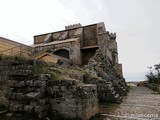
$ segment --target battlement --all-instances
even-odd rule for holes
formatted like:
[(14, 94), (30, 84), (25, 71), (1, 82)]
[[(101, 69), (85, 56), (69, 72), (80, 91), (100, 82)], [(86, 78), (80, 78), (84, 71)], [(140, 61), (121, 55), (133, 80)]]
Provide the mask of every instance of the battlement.
[(79, 22), (78, 24), (74, 24), (66, 26), (65, 25), (65, 30), (77, 28), (82, 27), (82, 26)]
[(110, 33), (110, 38), (112, 39), (116, 39), (116, 33)]

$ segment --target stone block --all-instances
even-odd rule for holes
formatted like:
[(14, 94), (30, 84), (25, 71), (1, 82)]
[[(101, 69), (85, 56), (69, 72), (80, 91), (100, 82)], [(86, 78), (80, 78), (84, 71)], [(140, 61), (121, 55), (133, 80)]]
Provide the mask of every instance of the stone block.
[(25, 87), (25, 82), (23, 81), (19, 81), (19, 82), (15, 80), (9, 80), (11, 81), (7, 81), (9, 82), (9, 86), (14, 88), (17, 87)]
[(46, 99), (40, 99), (39, 102), (40, 105), (44, 105), (48, 104), (49, 101), (47, 97)]
[(40, 105), (42, 106), (36, 106), (34, 107), (34, 111), (37, 113), (39, 118), (41, 118), (45, 116), (47, 114), (49, 107), (48, 105), (42, 105), (44, 106)]
[(37, 92), (41, 92), (42, 94), (46, 92), (46, 87), (37, 87), (39, 88), (35, 88), (34, 91)]
[(104, 23), (102, 22), (100, 23), (98, 23), (97, 26), (97, 34), (99, 35), (100, 34), (104, 34), (106, 32)]
[(69, 86), (67, 87), (76, 85), (76, 81), (74, 80), (50, 80), (48, 82), (47, 80), (47, 85), (48, 87), (52, 86), (50, 87), (57, 86)]
[(38, 75), (38, 80), (45, 81), (46, 81), (51, 79), (51, 75), (49, 74), (42, 74)]
[(15, 87), (25, 87), (25, 85), (26, 85), (24, 81), (19, 81), (17, 85), (16, 83), (17, 86)]
[(16, 112), (17, 110), (18, 112), (18, 108), (19, 106), (18, 105), (14, 105), (13, 107), (12, 105), (12, 111)]
[(30, 105), (35, 106), (39, 105), (38, 104), (38, 102), (34, 100), (31, 100), (30, 103)]
[(25, 105), (27, 106), (24, 106), (24, 110), (25, 112), (29, 112), (29, 113), (33, 112), (34, 108), (34, 106), (29, 105)]
[(33, 92), (25, 94), (26, 98), (29, 99), (40, 99), (42, 95), (41, 92)]
[(18, 111), (22, 111), (20, 112), (24, 111), (24, 109), (23, 105), (19, 105), (18, 110)]
[(37, 87), (46, 87), (46, 81), (40, 81), (38, 80), (34, 82), (34, 86)]
[(60, 91), (61, 86), (53, 86), (52, 89), (54, 91)]
[(8, 82), (10, 87), (16, 87), (16, 86), (18, 83), (18, 81), (13, 80), (9, 80)]
[(67, 91), (67, 90), (66, 86), (61, 86), (60, 89), (61, 87), (61, 91)]
[(34, 84), (33, 80), (27, 80), (26, 83), (26, 85), (31, 87), (35, 85)]
[(10, 105), (10, 111), (16, 112), (21, 111), (25, 110), (24, 109), (23, 105), (17, 104), (12, 104), (14, 105)]
[(16, 96), (17, 101), (18, 100), (22, 100), (23, 98), (23, 94), (21, 93), (17, 93)]
[(13, 100), (16, 99), (16, 93), (11, 93), (9, 96), (9, 98)]
[(49, 94), (53, 94), (53, 90), (52, 87), (47, 87), (47, 91)]
[(9, 71), (9, 73), (7, 74), (12, 75), (28, 75), (33, 72), (31, 71), (33, 70), (26, 70), (23, 69), (19, 70)]

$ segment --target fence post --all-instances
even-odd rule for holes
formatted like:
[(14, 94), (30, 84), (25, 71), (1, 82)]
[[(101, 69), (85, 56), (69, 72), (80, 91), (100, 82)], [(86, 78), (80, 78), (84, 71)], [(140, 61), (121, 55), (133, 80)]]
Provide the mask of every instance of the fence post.
[(13, 55), (13, 48), (11, 48), (11, 55)]
[(22, 46), (20, 46), (20, 57), (22, 54)]

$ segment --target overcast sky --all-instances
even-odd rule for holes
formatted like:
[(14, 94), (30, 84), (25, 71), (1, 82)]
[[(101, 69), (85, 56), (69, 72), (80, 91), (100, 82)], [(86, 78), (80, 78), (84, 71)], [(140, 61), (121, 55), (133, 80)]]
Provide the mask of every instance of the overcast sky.
[(86, 25), (99, 22), (104, 22), (107, 30), (108, 31), (117, 33), (117, 40), (119, 52), (119, 62), (123, 63), (123, 70), (124, 76), (127, 81), (136, 81), (145, 79), (145, 75), (148, 71), (147, 67), (155, 64), (160, 62), (160, 52), (159, 48), (160, 42), (160, 12), (160, 0), (0, 0), (0, 36), (8, 38), (29, 45), (33, 44), (33, 36), (36, 35), (59, 30), (63, 30), (65, 26), (70, 24), (81, 23), (82, 25)]

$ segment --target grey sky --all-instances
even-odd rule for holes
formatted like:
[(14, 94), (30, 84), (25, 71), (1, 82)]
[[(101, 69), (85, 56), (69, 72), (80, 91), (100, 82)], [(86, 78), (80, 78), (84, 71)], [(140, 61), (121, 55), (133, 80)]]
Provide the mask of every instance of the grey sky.
[(160, 10), (160, 0), (0, 0), (0, 13), (1, 17), (0, 22), (0, 36), (8, 38), (27, 44), (33, 44), (33, 35), (41, 34), (58, 30), (62, 30), (67, 25), (76, 23), (80, 23), (84, 25), (95, 23), (103, 21), (105, 24), (108, 31), (117, 33), (117, 38), (119, 53), (119, 60), (123, 65), (123, 69), (124, 75), (127, 81), (145, 80), (145, 75), (148, 71), (147, 66), (150, 66), (160, 62), (160, 52), (159, 48), (160, 42), (160, 22), (159, 24), (160, 16), (159, 12)]

